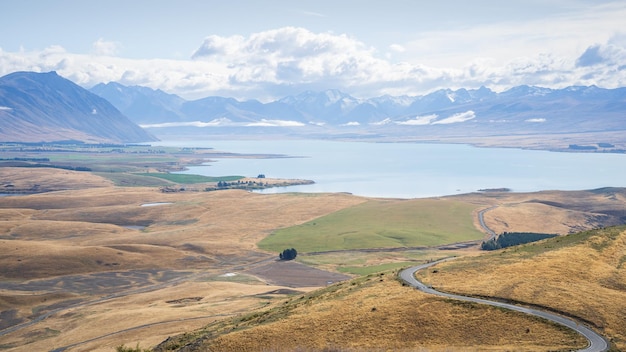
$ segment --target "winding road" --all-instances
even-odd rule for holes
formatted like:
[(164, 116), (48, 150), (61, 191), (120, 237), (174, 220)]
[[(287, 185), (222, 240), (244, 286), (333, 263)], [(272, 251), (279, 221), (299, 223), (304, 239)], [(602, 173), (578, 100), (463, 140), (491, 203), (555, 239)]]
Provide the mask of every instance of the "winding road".
[(477, 215), (479, 223), (479, 224), (483, 229), (489, 236), (488, 240), (494, 239), (497, 235), (494, 231), (487, 226), (484, 220), (484, 214), (488, 211), (498, 207), (496, 206), (491, 206), (491, 207), (484, 209), (480, 210)]
[(441, 292), (434, 289), (417, 280), (415, 277), (416, 272), (442, 262), (456, 258), (448, 258), (408, 268), (398, 273), (401, 279), (410, 285), (426, 293), (436, 295), (447, 298), (490, 305), (520, 312), (543, 318), (569, 328), (584, 336), (588, 341), (588, 346), (584, 349), (578, 350), (582, 352), (600, 352), (607, 351), (609, 346), (606, 340), (600, 335), (583, 325), (573, 320), (548, 312), (530, 308), (499, 302)]

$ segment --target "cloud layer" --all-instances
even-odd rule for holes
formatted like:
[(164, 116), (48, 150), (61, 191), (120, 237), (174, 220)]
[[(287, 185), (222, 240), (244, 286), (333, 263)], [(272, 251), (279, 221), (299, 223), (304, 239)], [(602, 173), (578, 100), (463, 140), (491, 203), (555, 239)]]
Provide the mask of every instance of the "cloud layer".
[[(523, 84), (559, 88), (572, 85), (595, 85), (610, 88), (626, 85), (626, 34), (615, 33), (603, 43), (589, 42), (571, 55), (567, 49), (556, 52), (539, 52), (503, 59), (499, 57), (468, 57), (467, 62), (446, 65), (422, 64), (417, 56), (412, 60), (399, 61), (395, 55), (406, 56), (421, 45), (442, 45), (432, 39), (419, 43), (393, 44), (384, 52), (348, 35), (328, 32), (316, 33), (297, 27), (284, 27), (242, 36), (208, 36), (187, 60), (131, 59), (116, 56), (122, 43), (99, 39), (94, 43), (90, 54), (71, 53), (59, 46), (51, 46), (42, 50), (11, 52), (0, 50), (0, 75), (18, 71), (55, 71), (81, 85), (89, 87), (101, 82), (116, 81), (126, 85), (143, 85), (192, 99), (213, 95), (230, 96), (241, 99), (253, 98), (267, 100), (299, 93), (306, 90), (338, 89), (363, 98), (384, 95), (419, 95), (441, 88), (477, 88), (483, 84), (497, 91)], [(449, 39), (452, 33), (439, 34), (439, 40)], [(427, 122), (423, 118), (407, 123), (418, 124)]]

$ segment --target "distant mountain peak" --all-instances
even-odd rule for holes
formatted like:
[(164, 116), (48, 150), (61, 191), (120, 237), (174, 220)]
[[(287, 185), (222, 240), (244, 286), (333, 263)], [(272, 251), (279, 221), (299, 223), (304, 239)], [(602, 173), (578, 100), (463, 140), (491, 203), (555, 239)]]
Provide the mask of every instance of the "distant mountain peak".
[(476, 89), (456, 88), (440, 89), (421, 96), (397, 96), (387, 95), (364, 99), (356, 98), (338, 89), (315, 91), (309, 90), (267, 103), (252, 100), (241, 102), (232, 98), (215, 96), (191, 101), (184, 101), (174, 104), (166, 98), (142, 92), (136, 87), (128, 88), (136, 93), (127, 96), (135, 110), (125, 107), (122, 111), (144, 125), (173, 126), (219, 126), (220, 130), (216, 129), (210, 133), (218, 133), (229, 128), (238, 128), (235, 133), (250, 133), (251, 129), (243, 126), (253, 126), (259, 134), (258, 128), (289, 128), (291, 133), (308, 130), (318, 135), (330, 130), (339, 135), (343, 133), (370, 133), (374, 135), (414, 135), (434, 133), (441, 135), (451, 133), (457, 136), (465, 134), (477, 136), (531, 133), (568, 132), (626, 130), (626, 121), (622, 118), (626, 112), (626, 88), (606, 89), (595, 87), (575, 86), (562, 89), (553, 89), (524, 85), (497, 93), (484, 85)]
[(120, 143), (151, 141), (156, 139), (131, 121), (105, 99), (84, 89), (52, 71), (47, 73), (25, 72), (16, 72), (0, 78), (0, 106), (8, 106), (10, 110), (0, 109), (0, 115), (5, 115), (11, 118), (0, 118), (0, 141), (27, 141), (31, 142), (61, 140), (80, 140), (88, 142), (115, 142)]

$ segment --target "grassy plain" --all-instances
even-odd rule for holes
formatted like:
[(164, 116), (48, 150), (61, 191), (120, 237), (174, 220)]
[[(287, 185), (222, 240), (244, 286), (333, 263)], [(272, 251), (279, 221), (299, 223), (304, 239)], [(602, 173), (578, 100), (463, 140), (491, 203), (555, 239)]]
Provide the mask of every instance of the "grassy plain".
[(259, 247), (266, 250), (277, 251), (287, 248), (297, 248), (300, 253), (336, 250), (406, 247), (422, 247), (482, 239), (485, 235), (474, 227), (472, 214), (477, 207), (470, 204), (451, 200), (439, 199), (393, 200), (372, 199), (364, 203), (315, 219), (304, 224), (275, 231), (259, 243)]
[[(179, 183), (138, 174), (182, 166), (189, 161), (205, 160), (210, 153), (201, 150), (200, 155), (186, 152), (176, 156), (119, 153), (73, 157), (64, 151), (59, 157), (75, 166), (89, 166), (90, 156), (98, 172), (78, 172), (52, 168), (0, 167), (0, 187), (46, 193), (0, 197), (0, 351), (32, 351), (71, 346), (68, 351), (113, 351), (117, 345), (152, 347), (168, 337), (209, 325), (224, 333), (234, 326), (224, 317), (236, 319), (234, 335), (224, 335), (209, 343), (226, 350), (270, 348), (289, 350), (296, 346), (345, 350), (379, 349), (432, 350), (462, 349), (489, 350), (559, 350), (581, 346), (576, 337), (549, 324), (512, 313), (428, 297), (399, 284), (389, 272), (338, 284), (314, 293), (339, 272), (365, 275), (451, 255), (479, 255), (475, 249), (363, 250), (378, 247), (429, 246), (482, 237), (476, 217), (478, 210), (496, 206), (484, 214), (486, 224), (495, 229), (567, 233), (619, 222), (626, 205), (624, 189), (608, 189), (591, 192), (487, 193), (432, 199), (398, 200), (369, 199), (343, 194), (283, 194), (265, 195), (233, 190), (203, 192), (204, 184), (189, 185), (183, 192), (162, 192), (161, 187)], [(610, 283), (614, 290), (625, 282), (619, 274), (585, 286), (585, 280), (575, 283), (583, 293)], [(275, 263), (275, 257), (284, 246), (298, 248), (298, 263)], [(284, 233), (292, 241), (259, 246), (271, 233)], [(43, 313), (52, 313), (44, 320), (3, 335), (8, 327), (26, 323)], [(480, 279), (489, 286), (500, 271), (491, 267)], [(558, 279), (559, 266), (546, 260), (542, 265), (556, 272), (545, 280)], [(607, 317), (607, 333), (615, 335), (620, 326)], [(301, 280), (310, 277), (309, 284), (290, 283), (284, 272)], [(540, 293), (555, 298), (556, 283)], [(615, 257), (621, 274), (626, 259)], [(623, 312), (623, 308), (614, 302), (605, 307)], [(269, 323), (268, 316), (291, 318)], [(610, 313), (594, 306), (601, 318)], [(508, 266), (522, 257), (497, 263)], [(560, 237), (561, 243), (576, 242), (569, 237)], [(531, 276), (542, 268), (529, 266)], [(358, 248), (350, 251), (329, 251), (338, 248)], [(287, 333), (294, 339), (283, 345)], [(590, 274), (571, 278), (593, 279)], [(597, 248), (612, 248), (598, 241)], [(358, 230), (363, 238), (348, 234)], [(567, 303), (571, 296), (557, 297)], [(306, 254), (317, 249), (324, 254)], [(309, 265), (329, 272), (311, 270)], [(583, 261), (592, 268), (595, 261)], [(503, 325), (521, 328), (500, 329)], [(525, 265), (515, 269), (523, 273)]]

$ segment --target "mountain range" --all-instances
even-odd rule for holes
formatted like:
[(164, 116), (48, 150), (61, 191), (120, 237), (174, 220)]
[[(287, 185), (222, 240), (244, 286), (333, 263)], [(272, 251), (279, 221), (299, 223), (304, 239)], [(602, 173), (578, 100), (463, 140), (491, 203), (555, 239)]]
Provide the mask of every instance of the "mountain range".
[(0, 141), (9, 142), (33, 142), (78, 141), (92, 143), (127, 143), (156, 141), (155, 137), (131, 121), (105, 99), (60, 76), (55, 72), (44, 73), (26, 72), (16, 72), (0, 78)]
[(485, 87), (477, 89), (442, 89), (426, 95), (406, 96), (383, 96), (365, 99), (357, 98), (338, 90), (308, 91), (267, 102), (212, 96), (195, 100), (187, 100), (177, 95), (141, 86), (126, 86), (116, 82), (98, 84), (87, 90), (54, 73), (16, 72), (0, 78), (0, 141), (47, 141), (76, 140), (86, 142), (148, 142), (156, 140), (156, 136), (265, 134), (304, 137), (359, 137), (407, 140), (414, 138), (470, 138), (514, 136), (582, 134), (612, 134), (611, 144), (617, 140), (622, 148), (626, 143), (621, 132), (626, 130), (626, 88), (605, 89), (594, 86), (574, 86), (561, 89), (553, 89), (531, 86), (518, 86), (502, 92), (495, 92)]
[(626, 130), (626, 88), (606, 89), (593, 86), (574, 86), (561, 89), (553, 89), (531, 86), (520, 86), (498, 93), (484, 87), (472, 90), (462, 89), (444, 89), (420, 96), (384, 96), (360, 100), (336, 89), (317, 92), (308, 91), (269, 102), (253, 100), (240, 101), (232, 98), (214, 96), (188, 101), (178, 96), (140, 86), (127, 86), (112, 82), (94, 86), (91, 91), (107, 99), (135, 122), (157, 134), (173, 131), (188, 133), (207, 133), (209, 127), (214, 135), (223, 132), (246, 133), (263, 129), (293, 134), (355, 133), (406, 136), (410, 135), (435, 136), (465, 135), (474, 137), (498, 135), (523, 135), (528, 134), (602, 132)]

